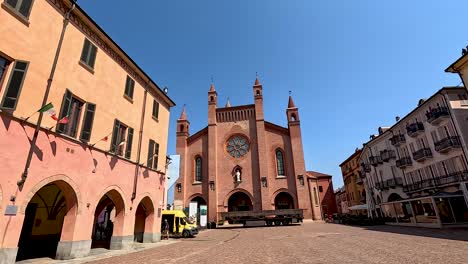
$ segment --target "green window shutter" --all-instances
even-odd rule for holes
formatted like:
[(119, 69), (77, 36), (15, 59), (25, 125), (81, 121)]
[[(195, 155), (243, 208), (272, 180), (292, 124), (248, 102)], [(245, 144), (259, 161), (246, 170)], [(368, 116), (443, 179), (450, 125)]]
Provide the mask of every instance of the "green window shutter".
[(82, 141), (89, 142), (92, 128), (95, 111), (96, 105), (89, 103), (87, 103), (85, 113), (83, 127), (82, 129), (80, 138)]
[(132, 158), (131, 157), (132, 144), (133, 136), (133, 132), (134, 132), (133, 128), (130, 128), (129, 126), (128, 131), (127, 140), (125, 156), (128, 159)]
[(18, 12), (26, 18), (28, 18), (30, 13), (32, 2), (32, 0), (23, 0), (20, 7), (19, 8)]
[(6, 0), (6, 3), (11, 7), (14, 9), (16, 9), (17, 3), (18, 5), (18, 0)]
[(96, 55), (97, 51), (97, 47), (95, 45), (91, 44), (89, 45), (91, 45), (91, 49), (89, 57), (88, 65), (92, 68), (94, 68), (95, 64)]
[(120, 122), (117, 120), (114, 121), (114, 126), (112, 134), (112, 138), (111, 143), (110, 152), (115, 153), (116, 151), (117, 145), (121, 142), (117, 143), (117, 141), (118, 133), (120, 125)]
[(154, 153), (156, 154), (153, 159), (154, 163), (153, 169), (154, 167), (154, 169), (158, 169), (159, 152), (159, 144), (157, 143), (155, 143), (155, 149)]
[[(72, 95), (70, 91), (68, 90), (66, 90), (62, 103), (59, 119), (61, 119), (64, 117), (69, 115), (69, 113), (71, 105)], [(66, 130), (68, 124), (58, 124), (58, 125), (56, 129), (57, 132), (62, 133)]]
[(89, 52), (90, 46), (91, 44), (89, 40), (85, 38), (85, 39), (82, 52), (80, 60), (85, 63), (87, 64), (87, 60)]
[(153, 102), (153, 115), (152, 113), (153, 117), (155, 117), (157, 119), (159, 115), (159, 104), (155, 99)]
[(154, 141), (150, 139), (149, 142), (148, 150), (147, 165), (149, 168), (153, 168), (153, 163), (154, 147), (155, 143)]
[(20, 61), (16, 61), (8, 84), (2, 102), (1, 107), (5, 109), (15, 109), (17, 104), (18, 100), (28, 67), (29, 62)]
[(126, 94), (129, 98), (133, 99), (133, 97), (134, 83), (135, 83), (133, 79), (132, 79), (128, 76), (127, 75), (125, 90), (125, 96)]

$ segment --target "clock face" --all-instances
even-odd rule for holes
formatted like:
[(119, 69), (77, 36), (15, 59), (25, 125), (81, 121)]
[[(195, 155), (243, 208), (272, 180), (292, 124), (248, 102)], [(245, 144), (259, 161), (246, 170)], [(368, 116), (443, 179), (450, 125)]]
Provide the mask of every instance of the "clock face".
[(235, 158), (239, 158), (244, 156), (245, 155), (246, 155), (249, 150), (249, 144), (248, 139), (243, 136), (239, 135), (236, 135), (231, 137), (228, 141), (226, 145), (226, 150), (228, 154)]

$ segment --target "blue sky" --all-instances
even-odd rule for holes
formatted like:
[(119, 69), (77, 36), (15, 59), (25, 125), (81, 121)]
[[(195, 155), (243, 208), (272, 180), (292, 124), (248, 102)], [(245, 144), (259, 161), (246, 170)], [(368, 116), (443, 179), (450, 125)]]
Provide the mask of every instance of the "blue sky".
[(428, 97), (443, 86), (455, 86), (461, 83), (458, 76), (444, 72), (445, 68), (459, 57), (462, 48), (468, 44), (466, 13), (468, 2), (425, 0), (412, 1), (338, 0), (321, 1), (301, 0), (282, 1), (276, 0), (204, 0), (196, 1), (168, 0), (164, 1), (142, 0), (133, 5), (129, 1), (79, 0), (78, 2), (99, 25), (162, 87), (169, 86), (169, 96), (178, 104), (171, 111), (168, 153), (175, 153), (175, 121), (179, 117), (183, 104), (187, 104), (187, 112), (192, 134), (207, 125), (207, 92), (213, 75), (218, 93), (220, 106), (224, 106), (227, 96), (233, 106), (253, 103), (252, 87), (257, 71), (263, 84), (266, 120), (286, 126), (285, 107), (286, 109), (289, 89), (300, 112), (305, 157), (307, 169), (332, 174), (335, 189), (343, 184), (339, 164), (364, 143), (379, 126), (393, 124), (395, 116), (403, 116), (416, 106), (419, 99)]

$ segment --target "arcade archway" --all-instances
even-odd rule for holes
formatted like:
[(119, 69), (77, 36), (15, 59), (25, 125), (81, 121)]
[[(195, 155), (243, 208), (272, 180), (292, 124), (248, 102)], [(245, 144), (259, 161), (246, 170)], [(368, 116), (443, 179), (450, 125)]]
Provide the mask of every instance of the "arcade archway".
[(114, 190), (109, 190), (100, 200), (96, 208), (95, 213), (92, 237), (92, 248), (104, 248), (111, 249), (111, 238), (114, 236), (122, 236), (124, 217), (124, 202), (122, 197), (118, 191)]
[(399, 194), (395, 193), (391, 193), (393, 194), (390, 194), (387, 200), (387, 202), (392, 202), (402, 200), (402, 198)]
[(275, 205), (275, 209), (294, 209), (294, 201), (292, 197), (289, 193), (285, 192), (281, 192), (276, 195), (274, 203)]
[(229, 197), (228, 204), (228, 210), (229, 212), (234, 211), (252, 211), (253, 207), (252, 202), (250, 198), (246, 193), (242, 192), (237, 192), (233, 194)]
[(148, 242), (152, 242), (153, 229), (154, 221), (154, 207), (152, 202), (149, 197), (144, 197), (138, 205), (137, 209), (135, 213), (134, 239), (135, 242), (141, 242), (139, 243)]
[(17, 261), (34, 258), (45, 257), (56, 258), (57, 247), (60, 241), (69, 239), (67, 235), (72, 234), (75, 225), (78, 203), (75, 191), (69, 184), (63, 181), (55, 181), (44, 186), (37, 191), (26, 206), (25, 215), (18, 245)]

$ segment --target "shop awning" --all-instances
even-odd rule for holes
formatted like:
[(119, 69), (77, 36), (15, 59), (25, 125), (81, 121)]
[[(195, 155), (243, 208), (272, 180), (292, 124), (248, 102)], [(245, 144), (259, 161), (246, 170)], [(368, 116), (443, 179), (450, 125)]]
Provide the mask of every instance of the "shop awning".
[(359, 205), (355, 205), (348, 208), (350, 210), (368, 210), (368, 208), (367, 204), (361, 204)]

